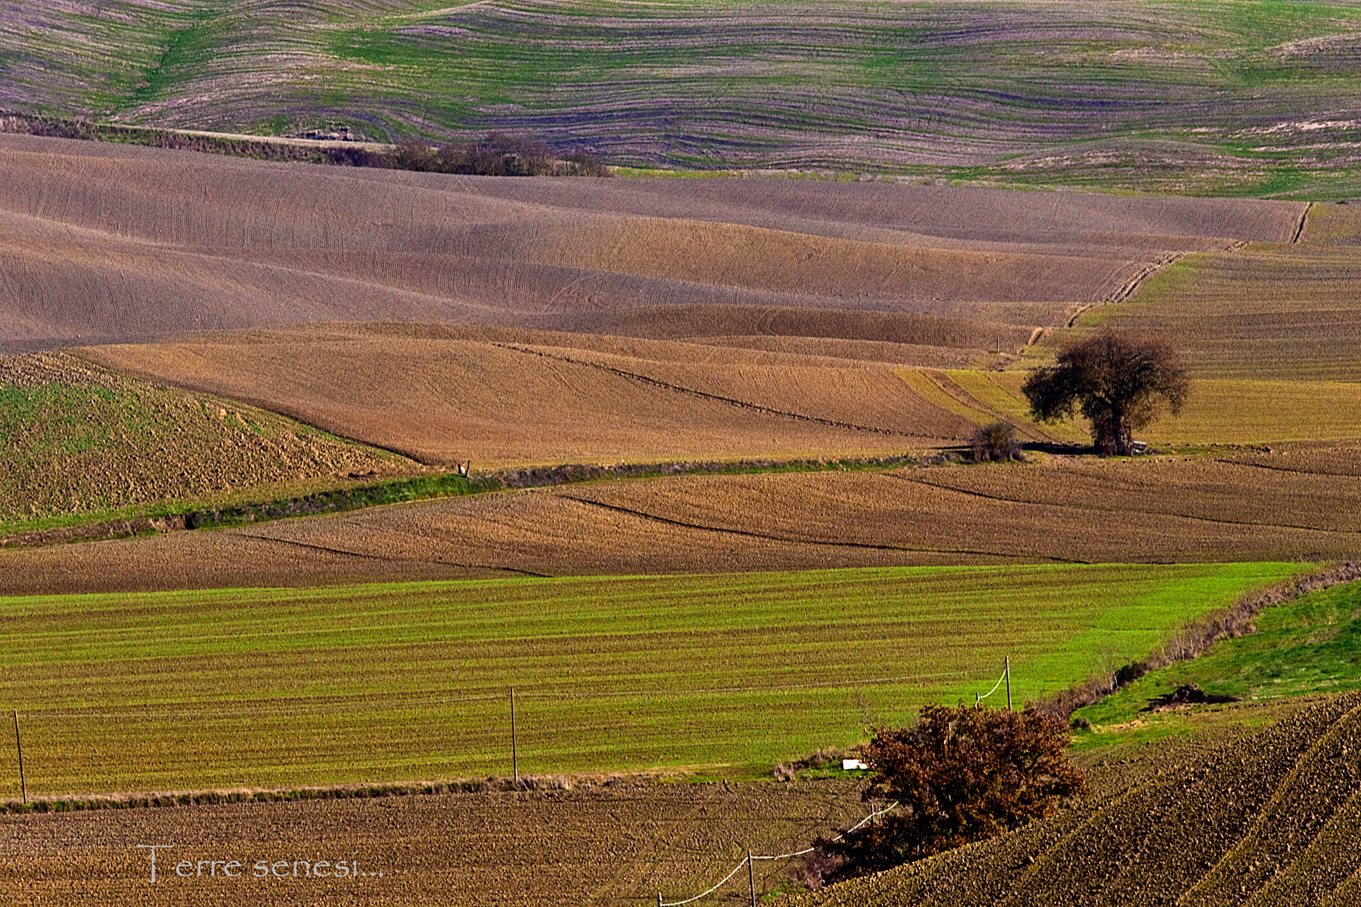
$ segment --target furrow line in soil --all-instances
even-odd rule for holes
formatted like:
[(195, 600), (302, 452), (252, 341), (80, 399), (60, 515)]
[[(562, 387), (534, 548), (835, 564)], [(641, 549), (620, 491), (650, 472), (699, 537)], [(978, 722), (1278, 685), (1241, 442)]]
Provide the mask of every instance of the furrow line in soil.
[(1225, 519), (1159, 510), (1151, 510), (1128, 507), (1097, 507), (1086, 505), (1016, 499), (973, 490), (938, 484), (920, 479), (891, 473), (886, 475), (890, 478), (923, 485), (940, 490), (953, 491), (963, 495), (1004, 503), (1026, 506), (1050, 507), (1073, 510), (1083, 513), (1116, 513), (1127, 514), (1134, 513), (1158, 517), (1169, 517), (1210, 524), (1312, 532), (1330, 534), (1361, 534), (1359, 530), (1337, 529), (1324, 529), (1316, 527), (1281, 523)]
[[(804, 544), (814, 546), (909, 553), (929, 553), (1013, 558), (1014, 554), (984, 550), (924, 548), (864, 542), (840, 541), (788, 537), (740, 529), (715, 526), (678, 520), (634, 509), (570, 495), (562, 495), (563, 498), (583, 505), (596, 507), (650, 521), (683, 528), (788, 544)], [(1035, 555), (1041, 560), (1057, 563), (1086, 564), (1090, 562), (1047, 555)]]
[(474, 569), (498, 571), (539, 578), (549, 578), (551, 575), (510, 567), (460, 563), (428, 558), (405, 558), (362, 552), (358, 552), (290, 539), (268, 536), (236, 531), (232, 535), (257, 541), (287, 545), (332, 554), (388, 563), (423, 563), (465, 569)]
[(667, 390), (764, 414), (850, 430), (902, 437), (918, 437), (887, 428), (866, 426), (781, 410), (674, 384), (616, 367), (546, 352), (512, 344), (492, 343), (491, 345), (504, 349), (554, 360), (574, 365), (591, 367), (630, 380)]
[(1305, 205), (1305, 209), (1302, 213), (1296, 227), (1290, 240), (1290, 245), (1298, 244), (1306, 227), (1309, 214), (1315, 205), (1312, 201)]

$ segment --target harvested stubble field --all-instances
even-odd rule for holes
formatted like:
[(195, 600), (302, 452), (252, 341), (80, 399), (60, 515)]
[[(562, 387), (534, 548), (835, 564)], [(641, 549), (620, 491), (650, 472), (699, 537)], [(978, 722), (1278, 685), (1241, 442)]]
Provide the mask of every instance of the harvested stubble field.
[(1225, 904), (1345, 906), (1361, 897), (1361, 854), (1353, 844), (1361, 825), (1356, 752), (1361, 742), (1361, 694), (1274, 704), (1243, 703), (1219, 707), (1186, 720), (1208, 729), (1199, 743), (1172, 745), (1165, 742), (1113, 746), (1097, 760), (1095, 791), (1069, 811), (992, 841), (964, 847), (921, 862), (791, 899), (789, 905), (851, 905), (869, 907), (906, 904), (963, 907), (1005, 905), (1127, 905), (1133, 903), (1173, 903), (1202, 907)]
[[(6, 878), (6, 904), (34, 907), (56, 903), (105, 907), (186, 907), (190, 905), (439, 905), (589, 905), (621, 907), (653, 903), (659, 890), (671, 901), (705, 890), (732, 868), (750, 845), (757, 854), (776, 855), (803, 849), (819, 834), (852, 825), (866, 814), (855, 781), (660, 784), (623, 779), (564, 791), (465, 793), (399, 797), (0, 816), (0, 877)], [(323, 878), (291, 875), (294, 860), (357, 863), (364, 877)], [(778, 889), (788, 880), (790, 860), (759, 862), (755, 881), (762, 892)], [(176, 877), (175, 865), (182, 860), (218, 860), (217, 877)], [(256, 878), (255, 863), (289, 861), (286, 878)], [(157, 884), (151, 886), (149, 851), (135, 847), (150, 842), (175, 845), (157, 853)], [(240, 878), (224, 877), (224, 862), (241, 862)]]
[(1355, 56), (1361, 19), (1347, 3), (1023, 2), (910, 2), (799, 0), (775, 5), (719, 0), (563, 4), (544, 0), (491, 0), (451, 7), (436, 0), (294, 4), (284, 16), (276, 6), (189, 0), (154, 5), (122, 0), (93, 9), (53, 2), (26, 5), (0, 15), (0, 46), (7, 106), (159, 125), (273, 133), (343, 122), (372, 137), (446, 136), (498, 128), (530, 132), (557, 144), (591, 147), (617, 160), (706, 167), (868, 168), (1033, 183), (1197, 191), (1355, 193), (1357, 189)]
[(1302, 572), (1305, 564), (920, 568), (675, 577), (473, 581), (311, 589), (8, 598), (0, 602), (5, 639), (0, 697), (19, 711), (29, 795), (445, 779), (510, 773), (510, 687), (516, 690), (519, 770), (530, 774), (727, 766), (743, 772), (829, 746), (857, 744), (870, 724), (901, 721), (919, 705), (989, 692), (1009, 655), (1016, 700), (1039, 699), (1150, 652), (1184, 624), (1256, 588)]
[(1356, 444), (1220, 450), (1217, 455), (1099, 462), (1052, 456), (1040, 464), (712, 476), (608, 481), (417, 503), (219, 531), (180, 532), (148, 538), (0, 552), (0, 594), (107, 592), (494, 576), (725, 572), (875, 566), (1036, 563), (1044, 561), (1113, 562), (1191, 562), (1349, 559), (1361, 551), (1361, 485)]

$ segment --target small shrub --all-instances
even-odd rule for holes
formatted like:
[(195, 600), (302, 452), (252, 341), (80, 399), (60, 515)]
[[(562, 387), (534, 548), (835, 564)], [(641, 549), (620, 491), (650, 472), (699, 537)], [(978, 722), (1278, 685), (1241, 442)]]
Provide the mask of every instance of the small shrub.
[(1021, 444), (1016, 435), (1015, 427), (1007, 423), (997, 422), (979, 428), (971, 437), (971, 455), (974, 462), (1001, 462), (1024, 459)]

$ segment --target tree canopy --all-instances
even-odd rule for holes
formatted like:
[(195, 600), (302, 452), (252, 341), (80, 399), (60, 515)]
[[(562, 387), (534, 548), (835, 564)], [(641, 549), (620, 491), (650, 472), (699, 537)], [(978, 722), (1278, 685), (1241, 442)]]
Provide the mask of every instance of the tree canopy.
[(1085, 790), (1083, 774), (1068, 761), (1066, 748), (1072, 734), (1061, 718), (1028, 707), (1023, 713), (962, 706), (924, 706), (915, 727), (900, 729), (877, 729), (864, 757), (873, 773), (863, 799), (897, 800), (899, 808), (836, 840), (818, 840), (811, 862), (822, 882), (831, 882), (888, 868), (995, 835), (1055, 812), (1059, 798)]
[(1133, 431), (1149, 424), (1164, 404), (1175, 414), (1181, 410), (1189, 393), (1189, 377), (1177, 354), (1162, 341), (1119, 331), (1103, 331), (1066, 345), (1058, 355), (1056, 365), (1038, 369), (1027, 378), (1022, 389), (1036, 418), (1047, 421), (1071, 417), (1077, 408), (1090, 422), (1097, 452), (1103, 456), (1132, 454), (1133, 450)]

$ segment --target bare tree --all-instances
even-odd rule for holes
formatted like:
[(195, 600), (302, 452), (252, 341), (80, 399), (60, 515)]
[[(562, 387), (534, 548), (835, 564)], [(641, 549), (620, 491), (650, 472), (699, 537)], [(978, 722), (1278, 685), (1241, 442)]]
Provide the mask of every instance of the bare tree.
[(1133, 431), (1150, 423), (1164, 403), (1174, 414), (1180, 411), (1189, 393), (1189, 377), (1176, 352), (1159, 340), (1118, 331), (1103, 331), (1064, 346), (1055, 365), (1036, 370), (1025, 382), (1022, 389), (1036, 418), (1047, 421), (1071, 417), (1076, 408), (1091, 422), (1094, 443), (1100, 456), (1128, 455), (1133, 452)]

